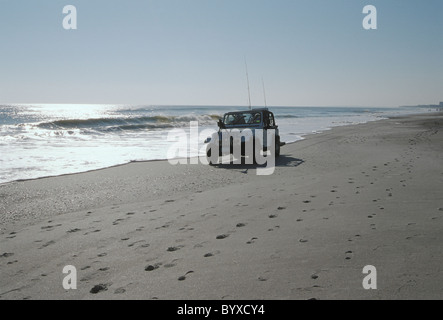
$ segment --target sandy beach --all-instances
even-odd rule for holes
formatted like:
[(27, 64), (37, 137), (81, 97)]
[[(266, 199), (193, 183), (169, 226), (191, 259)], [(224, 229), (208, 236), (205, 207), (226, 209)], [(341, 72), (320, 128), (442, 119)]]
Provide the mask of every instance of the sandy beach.
[[(443, 114), (428, 114), (383, 120), (352, 126), (338, 127), (283, 147), (273, 175), (258, 176), (254, 165), (171, 165), (166, 161), (138, 162), (85, 173), (0, 184), (0, 299), (286, 299), (443, 299)], [(65, 290), (62, 285), (64, 277), (63, 267), (73, 265), (77, 271), (77, 290)], [(377, 272), (377, 289), (363, 289), (363, 267), (373, 265)]]

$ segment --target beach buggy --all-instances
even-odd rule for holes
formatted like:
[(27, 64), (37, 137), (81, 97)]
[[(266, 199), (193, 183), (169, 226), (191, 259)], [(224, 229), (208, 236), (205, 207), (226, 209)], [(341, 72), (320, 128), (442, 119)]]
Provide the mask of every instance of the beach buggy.
[[(229, 163), (245, 163), (247, 164), (259, 163), (261, 158), (269, 156), (280, 157), (280, 147), (285, 144), (280, 142), (280, 137), (278, 127), (275, 122), (274, 114), (266, 108), (258, 108), (245, 111), (227, 112), (218, 122), (219, 130), (210, 137), (206, 139), (205, 143), (207, 143), (206, 154), (209, 164), (220, 163), (220, 157), (224, 158), (229, 155)], [(221, 163), (225, 163), (224, 159)]]

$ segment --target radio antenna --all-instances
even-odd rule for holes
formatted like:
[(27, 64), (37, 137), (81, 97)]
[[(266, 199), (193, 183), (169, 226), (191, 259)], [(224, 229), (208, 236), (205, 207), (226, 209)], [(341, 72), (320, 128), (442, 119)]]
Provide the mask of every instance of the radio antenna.
[(246, 76), (247, 80), (248, 94), (249, 110), (251, 110), (252, 109), (250, 93), (250, 88), (249, 81), (248, 68), (246, 58), (245, 56), (245, 62)]
[(267, 108), (267, 104), (266, 95), (265, 87), (263, 77), (262, 78), (262, 82), (263, 92), (264, 98), (265, 108)]

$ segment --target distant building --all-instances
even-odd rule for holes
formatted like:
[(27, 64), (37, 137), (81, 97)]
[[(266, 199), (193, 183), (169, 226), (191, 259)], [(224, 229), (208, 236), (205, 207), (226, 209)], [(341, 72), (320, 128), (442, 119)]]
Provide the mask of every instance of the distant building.
[(439, 105), (440, 108), (443, 108), (443, 102), (440, 102)]

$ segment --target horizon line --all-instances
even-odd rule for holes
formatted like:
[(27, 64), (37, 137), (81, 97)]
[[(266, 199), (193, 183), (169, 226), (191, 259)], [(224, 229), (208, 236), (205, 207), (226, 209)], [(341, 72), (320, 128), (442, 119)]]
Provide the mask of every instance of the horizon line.
[[(19, 103), (21, 102), (11, 102), (5, 103), (1, 102), (0, 105), (70, 105), (76, 105), (80, 106), (89, 105), (96, 105), (98, 106), (103, 105), (126, 106), (138, 106), (161, 107), (229, 107), (250, 108), (246, 105), (236, 104), (160, 104), (138, 103), (77, 103), (69, 102), (71, 103), (61, 102), (35, 102), (31, 103), (27, 102)], [(425, 107), (440, 106), (437, 102), (437, 104), (428, 103), (424, 104), (401, 105), (392, 106), (386, 105), (271, 105), (265, 106), (271, 108), (282, 108), (289, 107), (287, 108), (318, 107), (324, 107), (361, 108), (390, 108), (413, 107)], [(261, 108), (265, 107), (264, 105), (252, 105), (252, 108)]]

